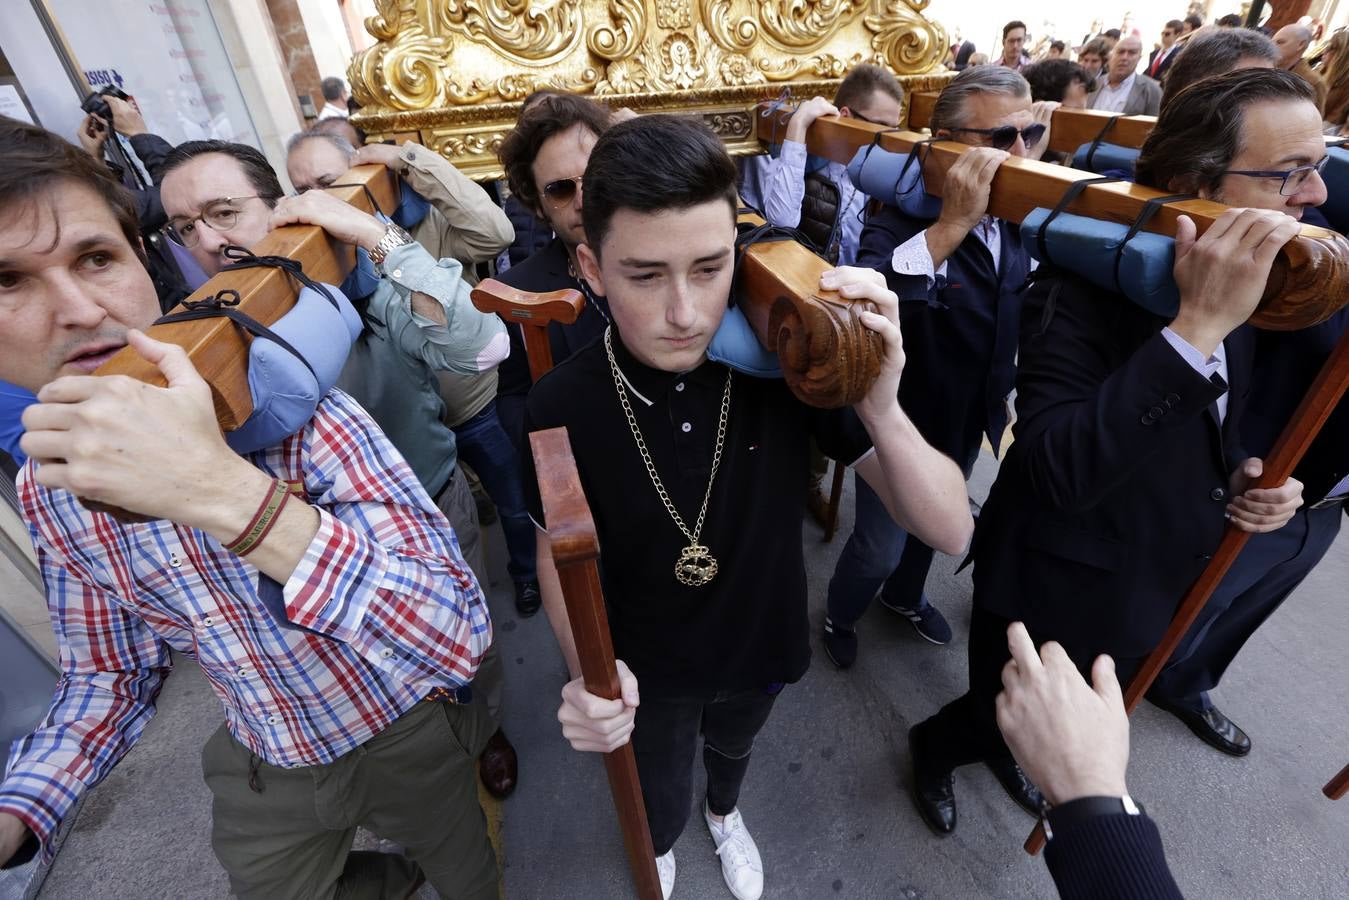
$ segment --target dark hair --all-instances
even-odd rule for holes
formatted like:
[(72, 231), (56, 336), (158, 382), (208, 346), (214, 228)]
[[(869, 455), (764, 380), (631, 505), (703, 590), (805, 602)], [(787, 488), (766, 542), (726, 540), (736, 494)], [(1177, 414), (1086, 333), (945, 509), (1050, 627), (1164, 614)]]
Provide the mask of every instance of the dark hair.
[(1189, 24), (1194, 31), (1202, 27), (1204, 23), (1202, 16), (1194, 13), (1191, 13), (1182, 20), (1182, 25)]
[(1121, 38), (1121, 29), (1113, 28), (1102, 32), (1103, 36), (1110, 38), (1118, 42)]
[(498, 154), (512, 194), (531, 211), (539, 212), (542, 208), (532, 172), (532, 165), (542, 145), (550, 138), (580, 123), (598, 137), (609, 127), (612, 114), (608, 108), (591, 100), (563, 92), (540, 92), (526, 99), (526, 107), (520, 114), (515, 127), (501, 143)]
[(269, 206), (273, 206), (284, 193), (276, 174), (264, 155), (258, 150), (248, 145), (218, 140), (201, 140), (183, 143), (174, 148), (166, 157), (161, 170), (161, 181), (173, 171), (200, 156), (213, 153), (229, 156), (237, 161), (257, 195)]
[(1177, 94), (1169, 104), (1162, 106), (1158, 122), (1144, 143), (1135, 165), (1137, 183), (1163, 190), (1197, 193), (1202, 187), (1215, 192), (1222, 178), (1222, 173), (1242, 150), (1243, 125), (1247, 108), (1254, 102), (1278, 100), (1315, 102), (1315, 93), (1309, 84), (1297, 75), (1278, 69), (1242, 69), (1201, 79)]
[(1168, 21), (1165, 25), (1164, 28), (1171, 31), (1176, 34), (1179, 34), (1183, 27), (1183, 21), (1176, 19)]
[(1103, 65), (1110, 55), (1111, 49), (1108, 42), (1105, 38), (1098, 36), (1085, 44), (1078, 52), (1079, 61), (1084, 55), (1094, 55), (1102, 60)]
[(1234, 29), (1216, 29), (1189, 39), (1166, 74), (1162, 103), (1163, 108), (1180, 91), (1203, 78), (1231, 71), (1242, 58), (1255, 57), (1274, 63), (1278, 56), (1277, 48), (1270, 39), (1250, 29), (1238, 28)]
[(1014, 20), (1007, 23), (1004, 27), (1002, 33), (1003, 40), (1005, 41), (1010, 32), (1018, 28), (1022, 29), (1024, 31), (1028, 30), (1024, 22), (1018, 20)]
[(1228, 14), (1219, 18), (1216, 23), (1219, 27), (1232, 28), (1241, 28), (1244, 24), (1240, 15), (1236, 14)]
[(648, 213), (671, 209), (682, 210), (720, 199), (727, 203), (733, 216), (738, 208), (737, 170), (720, 139), (698, 118), (657, 113), (627, 121), (606, 130), (593, 148), (584, 177), (582, 215), (587, 244), (597, 256), (615, 214), (623, 208)]
[(1021, 73), (1030, 85), (1032, 101), (1051, 101), (1062, 102), (1066, 92), (1073, 82), (1078, 82), (1089, 92), (1095, 87), (1092, 76), (1078, 63), (1064, 59), (1049, 59), (1037, 62), (1027, 67)]
[(345, 83), (341, 77), (331, 76), (323, 79), (321, 83), (321, 91), (323, 96), (326, 101), (338, 101), (341, 97), (345, 89)]
[(116, 180), (103, 162), (58, 136), (37, 126), (0, 115), (0, 206), (10, 218), (16, 215), (15, 206), (33, 202), (62, 183), (81, 185), (90, 189), (103, 200), (135, 254), (145, 262), (135, 201), (130, 192)]
[(1050, 49), (1062, 52), (1066, 49), (1066, 42), (1057, 39), (1050, 42)]
[(872, 64), (859, 64), (849, 71), (836, 92), (834, 106), (841, 108), (845, 106), (852, 108), (865, 104), (878, 92), (886, 94), (902, 104), (904, 99), (903, 91), (895, 76), (887, 69)]

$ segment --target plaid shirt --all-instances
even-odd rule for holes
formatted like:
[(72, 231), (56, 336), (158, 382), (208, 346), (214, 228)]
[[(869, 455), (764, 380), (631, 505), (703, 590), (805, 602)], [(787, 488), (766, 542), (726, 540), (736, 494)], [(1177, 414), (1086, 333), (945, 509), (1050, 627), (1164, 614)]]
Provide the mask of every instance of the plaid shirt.
[(195, 658), (224, 705), (228, 729), (250, 751), (273, 765), (292, 767), (327, 763), (370, 739), (436, 687), (468, 684), (492, 638), (486, 603), (445, 518), (379, 428), (351, 398), (335, 390), (324, 399), (306, 428), (280, 445), (248, 456), (265, 473), (302, 485), (321, 517), (318, 532), (285, 586), (268, 579), (205, 533), (165, 521), (128, 525), (85, 509), (71, 493), (40, 488), (33, 479), (31, 461), (19, 476), (19, 493), (46, 582), (49, 609), (60, 647), (61, 673), (49, 712), (31, 735), (15, 742), (0, 793), (0, 810), (22, 818), (49, 852), (51, 835), (83, 791), (101, 781), (142, 734), (171, 665), (169, 647)]

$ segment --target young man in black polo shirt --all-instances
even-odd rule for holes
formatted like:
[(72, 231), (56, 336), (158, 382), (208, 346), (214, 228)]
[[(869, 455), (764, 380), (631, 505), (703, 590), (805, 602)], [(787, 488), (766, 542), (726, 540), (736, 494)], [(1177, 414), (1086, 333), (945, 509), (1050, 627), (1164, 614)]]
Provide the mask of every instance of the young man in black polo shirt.
[[(852, 463), (888, 505), (897, 521), (948, 553), (963, 551), (973, 527), (959, 467), (926, 443), (895, 400), (903, 357), (895, 296), (874, 271), (841, 267), (823, 275), (821, 285), (870, 307), (856, 314), (885, 340), (884, 370), (857, 410), (818, 411), (801, 405), (780, 380), (754, 379), (707, 360), (705, 350), (727, 307), (734, 266), (736, 170), (717, 137), (695, 120), (649, 115), (611, 128), (596, 142), (586, 170), (582, 272), (595, 293), (608, 298), (613, 327), (535, 384), (525, 414), (529, 431), (566, 425), (603, 550), (603, 581), (624, 696), (611, 702), (587, 693), (579, 677), (565, 687), (559, 717), (575, 749), (605, 752), (632, 738), (665, 896), (675, 881), (672, 848), (689, 814), (693, 757), (701, 732), (709, 786), (704, 812), (729, 888), (741, 900), (759, 897), (764, 883), (759, 855), (735, 806), (754, 740), (783, 685), (801, 679), (810, 661), (801, 532), (806, 497), (797, 487), (806, 475), (811, 436), (829, 454)], [(573, 676), (580, 671), (547, 539), (539, 541), (543, 599)], [(536, 493), (533, 514), (543, 522)]]

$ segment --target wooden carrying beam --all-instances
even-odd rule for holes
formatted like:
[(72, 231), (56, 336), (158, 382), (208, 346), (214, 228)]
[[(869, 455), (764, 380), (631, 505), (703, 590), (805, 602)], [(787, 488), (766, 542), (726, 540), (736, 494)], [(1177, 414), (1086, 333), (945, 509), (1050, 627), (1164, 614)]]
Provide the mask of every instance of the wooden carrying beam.
[[(1284, 246), (1276, 260), (1261, 302), (1250, 321), (1254, 326), (1275, 330), (1296, 330), (1320, 323), (1349, 302), (1349, 241), (1336, 232), (1303, 224), (1301, 234)], [(1072, 183), (1099, 177), (1094, 174), (1032, 160), (1011, 158), (1002, 164), (992, 183), (988, 213), (1018, 224), (1035, 208), (1054, 208)], [(883, 150), (907, 155), (925, 137), (912, 132), (897, 132), (853, 119), (818, 118), (807, 133), (807, 152), (846, 164), (860, 148), (877, 141)], [(1128, 225), (1136, 220), (1147, 200), (1165, 195), (1159, 191), (1123, 181), (1088, 186), (1065, 211)], [(1228, 208), (1223, 204), (1196, 199), (1163, 205), (1144, 230), (1174, 237), (1179, 215), (1189, 215), (1202, 235)], [(928, 192), (940, 197), (946, 172), (970, 146), (943, 140), (923, 147), (923, 177)], [(766, 115), (755, 115), (759, 137), (766, 142), (781, 134), (791, 111), (776, 110)]]
[(586, 304), (584, 297), (579, 290), (568, 289), (542, 293), (531, 293), (518, 290), (494, 279), (484, 279), (471, 291), (470, 298), (480, 312), (500, 315), (506, 322), (513, 322), (521, 325), (532, 380), (536, 381), (554, 366), (547, 328), (551, 322), (573, 324)]
[(1341, 799), (1349, 794), (1349, 765), (1346, 765), (1323, 789), (1323, 793), (1329, 798), (1333, 800)]
[[(598, 569), (599, 546), (595, 524), (583, 491), (566, 428), (559, 427), (530, 434), (537, 479), (554, 562), (559, 578), (587, 692), (609, 700), (622, 696)], [(662, 893), (631, 741), (603, 757), (638, 897), (642, 900), (660, 900)]]
[[(248, 338), (227, 318), (214, 318), (150, 327), (147, 332), (154, 338), (182, 346), (212, 390), (217, 420), (223, 432), (239, 428), (252, 412), (252, 400), (248, 382)], [(338, 285), (355, 264), (355, 249), (334, 239), (317, 226), (293, 225), (275, 229), (249, 250), (259, 255), (281, 255), (299, 261), (307, 275), (319, 282)], [(281, 270), (252, 268), (218, 273), (188, 298), (188, 302), (201, 300), (229, 288), (240, 294), (239, 310), (265, 325), (271, 325), (292, 308), (301, 287)], [(365, 165), (351, 169), (338, 183), (356, 186), (332, 188), (328, 192), (367, 212), (375, 212), (362, 186), (369, 190), (383, 212), (393, 213), (399, 197), (395, 176), (383, 165)], [(127, 346), (96, 370), (98, 375), (123, 374), (157, 386), (166, 384), (157, 369)]]

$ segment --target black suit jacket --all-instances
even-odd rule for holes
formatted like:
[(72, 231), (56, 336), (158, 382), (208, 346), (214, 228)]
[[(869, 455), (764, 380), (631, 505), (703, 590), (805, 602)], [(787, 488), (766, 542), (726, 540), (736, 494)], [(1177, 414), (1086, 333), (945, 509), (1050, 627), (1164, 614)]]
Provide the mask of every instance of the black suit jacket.
[[(562, 240), (555, 238), (518, 265), (513, 266), (497, 278), (503, 283), (520, 290), (532, 292), (546, 292), (564, 289), (581, 289), (581, 282), (570, 274), (570, 262)], [(607, 309), (600, 312), (595, 303), (603, 304), (603, 300), (587, 293), (587, 302), (576, 322), (570, 325), (550, 324), (548, 329), (554, 364), (558, 364), (602, 334), (607, 324)], [(499, 367), (498, 396), (514, 394), (525, 395), (533, 385), (522, 335), (518, 324), (507, 322), (511, 346), (509, 356)]]
[(1160, 332), (1168, 322), (1069, 273), (1046, 273), (1026, 292), (1013, 442), (978, 521), (974, 547), (974, 602), (1004, 618), (1025, 621), (1032, 633), (1123, 657), (1143, 656), (1160, 640), (1181, 596), (1209, 560), (1224, 532), (1230, 473), (1244, 456), (1238, 429), (1250, 377), (1253, 347), (1250, 329), (1240, 328), (1224, 342), (1230, 387), (1226, 415), (1221, 429), (1211, 405), (1223, 392), (1181, 358)]
[(1160, 82), (1173, 63), (1180, 54), (1182, 48), (1178, 47), (1173, 47), (1172, 51), (1162, 62), (1155, 74), (1152, 71), (1153, 64), (1158, 54), (1164, 51), (1160, 48), (1156, 48), (1149, 56), (1147, 65), (1142, 72)]
[[(1243, 438), (1252, 455), (1264, 457), (1270, 450), (1339, 340), (1349, 326), (1349, 309), (1343, 309), (1318, 326), (1293, 332), (1256, 331), (1255, 374), (1248, 408), (1242, 424)], [(1323, 427), (1293, 474), (1304, 483), (1304, 500), (1308, 505), (1321, 500), (1349, 471), (1349, 399), (1342, 399)]]
[(947, 262), (947, 271), (929, 290), (924, 277), (898, 275), (892, 265), (893, 250), (930, 225), (888, 205), (868, 220), (860, 236), (858, 265), (879, 269), (899, 299), (906, 358), (900, 389), (900, 403), (928, 441), (964, 468), (978, 451), (981, 432), (987, 435), (996, 452), (1007, 422), (1006, 397), (1014, 387), (1021, 288), (1029, 270), (1030, 257), (1022, 247), (1017, 226), (1000, 222), (1000, 268), (995, 271), (990, 251), (975, 235), (968, 236)]

